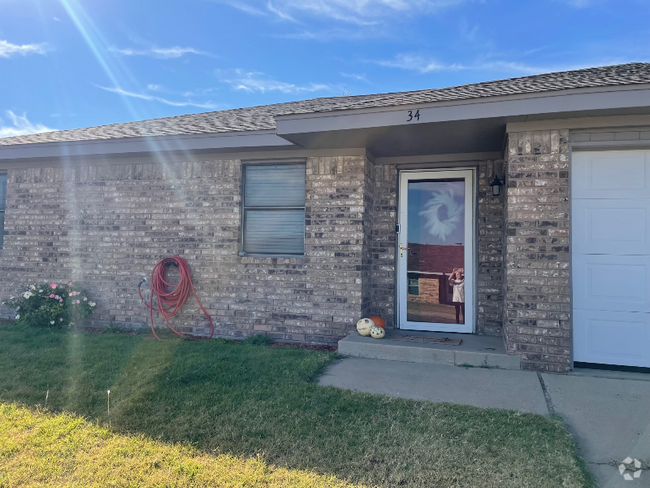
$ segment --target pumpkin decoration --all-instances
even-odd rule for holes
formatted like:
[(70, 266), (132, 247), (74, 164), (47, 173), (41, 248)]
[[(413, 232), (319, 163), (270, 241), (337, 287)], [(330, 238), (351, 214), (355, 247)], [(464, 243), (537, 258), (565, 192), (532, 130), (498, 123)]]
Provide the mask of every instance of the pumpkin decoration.
[(381, 317), (377, 316), (370, 316), (369, 318), (373, 321), (375, 325), (383, 329), (385, 329), (385, 322)]
[(358, 321), (356, 326), (357, 328), (358, 333), (362, 336), (368, 336), (370, 335), (371, 327), (375, 326), (373, 321), (369, 318), (362, 318), (362, 319)]
[(370, 336), (375, 339), (380, 339), (384, 337), (385, 335), (385, 329), (375, 325), (370, 328)]

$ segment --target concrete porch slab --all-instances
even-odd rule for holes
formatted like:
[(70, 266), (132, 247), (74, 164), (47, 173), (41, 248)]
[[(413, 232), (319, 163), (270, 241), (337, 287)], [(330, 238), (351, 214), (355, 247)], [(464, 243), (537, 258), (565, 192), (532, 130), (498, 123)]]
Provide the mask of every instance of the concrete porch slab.
[(459, 368), (447, 365), (435, 365), (385, 361), (356, 358), (349, 358), (338, 362), (329, 367), (319, 379), (319, 384), (323, 385), (417, 400), (424, 400), (469, 405), (485, 408), (496, 408), (513, 409), (543, 415), (548, 415), (547, 405), (536, 374), (524, 371), (511, 371), (491, 370), (480, 368)]
[[(338, 351), (341, 355), (364, 358), (428, 364), (440, 364), (456, 366), (465, 366), (514, 370), (520, 370), (520, 358), (516, 356), (510, 356), (506, 354), (502, 338), (490, 336), (481, 336), (469, 334), (455, 334), (394, 330), (388, 329), (386, 333), (386, 338), (379, 340), (361, 336), (355, 331), (339, 342)], [(394, 338), (405, 335), (427, 337), (438, 337), (458, 338), (463, 341), (459, 346), (399, 341)]]

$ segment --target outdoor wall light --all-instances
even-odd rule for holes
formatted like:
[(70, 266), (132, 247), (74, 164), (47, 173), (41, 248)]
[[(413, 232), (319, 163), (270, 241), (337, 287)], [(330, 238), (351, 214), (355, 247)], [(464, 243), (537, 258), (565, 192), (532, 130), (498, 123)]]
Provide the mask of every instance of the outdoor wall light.
[(503, 187), (504, 182), (498, 178), (499, 177), (495, 175), (494, 179), (490, 185), (490, 186), (492, 190), (492, 195), (496, 197), (500, 196), (501, 190), (502, 185)]

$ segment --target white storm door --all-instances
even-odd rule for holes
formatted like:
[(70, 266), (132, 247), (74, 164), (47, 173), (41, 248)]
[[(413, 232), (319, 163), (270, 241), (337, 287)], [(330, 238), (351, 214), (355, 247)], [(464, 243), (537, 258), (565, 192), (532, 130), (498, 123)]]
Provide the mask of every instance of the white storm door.
[(474, 331), (475, 315), (474, 210), (475, 204), (474, 170), (447, 170), (443, 171), (400, 172), (399, 227), (397, 257), (398, 283), (398, 328), (414, 330), (470, 333)]
[(572, 254), (574, 360), (580, 362), (646, 367), (650, 367), (650, 151), (624, 151), (574, 152), (572, 156)]

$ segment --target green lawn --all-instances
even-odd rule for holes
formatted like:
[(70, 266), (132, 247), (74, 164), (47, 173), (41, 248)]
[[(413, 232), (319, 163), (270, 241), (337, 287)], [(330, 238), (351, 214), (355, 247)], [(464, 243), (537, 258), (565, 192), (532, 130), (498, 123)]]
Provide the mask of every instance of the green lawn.
[[(17, 329), (12, 326), (0, 326), (0, 431), (0, 487), (31, 484), (91, 486), (193, 486), (333, 486), (342, 481), (377, 486), (432, 487), (591, 487), (591, 482), (561, 421), (517, 412), (406, 400), (320, 387), (313, 380), (336, 356), (332, 353), (216, 341), (196, 342), (170, 338), (163, 341), (117, 333), (96, 334)], [(111, 390), (110, 418), (107, 414), (107, 392)]]

